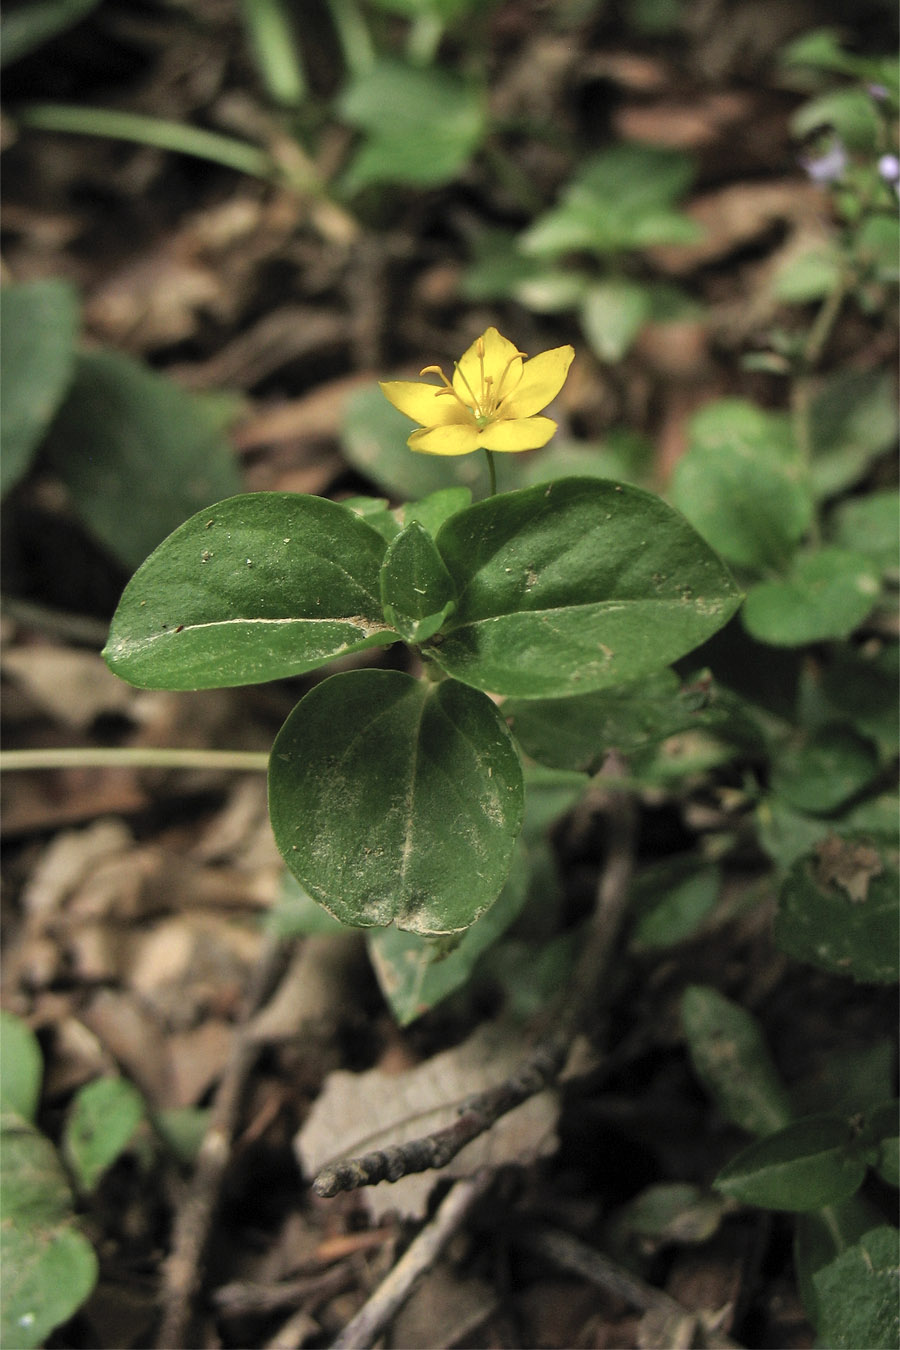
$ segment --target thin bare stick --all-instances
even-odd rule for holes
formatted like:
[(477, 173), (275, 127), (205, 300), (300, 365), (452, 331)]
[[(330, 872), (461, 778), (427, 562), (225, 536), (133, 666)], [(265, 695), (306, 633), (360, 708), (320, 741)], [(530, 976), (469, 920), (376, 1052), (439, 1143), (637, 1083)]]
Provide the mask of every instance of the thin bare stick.
[(190, 749), (136, 746), (132, 747), (80, 747), (9, 750), (0, 752), (0, 772), (77, 768), (165, 768), (190, 770), (255, 771), (266, 772), (269, 757), (267, 752)]
[(485, 1192), (492, 1178), (491, 1170), (484, 1169), (472, 1177), (456, 1182), (447, 1194), (430, 1222), (418, 1235), (388, 1275), (333, 1343), (333, 1350), (365, 1350), (373, 1345), (377, 1337), (407, 1299), (417, 1278), (431, 1267), (450, 1238), (459, 1228), (475, 1203)]
[[(689, 1319), (702, 1324), (702, 1319), (664, 1292), (648, 1284), (633, 1273), (569, 1234), (544, 1225), (525, 1225), (509, 1230), (513, 1242), (546, 1259), (559, 1268), (584, 1278), (643, 1313), (656, 1313), (673, 1327)], [(739, 1350), (738, 1343), (719, 1330), (703, 1327), (704, 1344), (711, 1350)]]
[(269, 938), (248, 992), (240, 1026), (236, 1031), (229, 1060), (217, 1092), (209, 1125), (198, 1154), (195, 1170), (183, 1203), (175, 1219), (171, 1252), (164, 1265), (162, 1297), (163, 1315), (157, 1342), (158, 1350), (185, 1350), (194, 1297), (201, 1283), (204, 1257), (212, 1225), (218, 1206), (222, 1183), (231, 1158), (233, 1140), (246, 1081), (260, 1051), (259, 1045), (249, 1033), (251, 1019), (268, 998), (282, 968), (286, 946), (283, 939)]
[[(445, 1166), (464, 1146), (489, 1129), (501, 1117), (554, 1082), (564, 1066), (573, 1037), (588, 1022), (597, 1002), (596, 994), (622, 924), (632, 870), (635, 809), (631, 797), (615, 792), (603, 796), (608, 830), (607, 858), (598, 883), (596, 904), (589, 931), (564, 1003), (554, 1019), (553, 1030), (543, 1037), (510, 1078), (462, 1102), (455, 1122), (419, 1139), (341, 1161), (320, 1170), (312, 1187), (319, 1196), (329, 1197), (343, 1191)], [(622, 766), (611, 756), (606, 768), (617, 774)]]

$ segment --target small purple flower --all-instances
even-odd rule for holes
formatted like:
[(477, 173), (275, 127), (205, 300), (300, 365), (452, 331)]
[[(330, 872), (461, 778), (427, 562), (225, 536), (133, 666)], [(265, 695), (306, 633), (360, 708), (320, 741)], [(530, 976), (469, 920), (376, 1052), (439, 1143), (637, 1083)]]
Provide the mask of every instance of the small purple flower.
[(888, 90), (883, 84), (877, 83), (869, 83), (867, 86), (867, 91), (873, 99), (878, 102), (882, 102), (886, 100), (888, 96)]
[(827, 150), (822, 155), (801, 157), (800, 162), (806, 173), (813, 182), (824, 184), (836, 181), (843, 177), (847, 167), (848, 159), (846, 149), (840, 140), (835, 139)]
[(880, 157), (878, 161), (878, 172), (880, 177), (886, 182), (890, 184), (896, 184), (900, 179), (900, 158), (893, 154), (885, 154)]

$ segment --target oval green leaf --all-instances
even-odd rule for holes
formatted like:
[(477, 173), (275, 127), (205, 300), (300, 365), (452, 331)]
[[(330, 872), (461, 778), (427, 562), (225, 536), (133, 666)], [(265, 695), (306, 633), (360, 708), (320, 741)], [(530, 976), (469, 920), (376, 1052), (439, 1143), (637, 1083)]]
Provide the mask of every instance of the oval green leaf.
[(741, 597), (726, 567), (681, 516), (652, 494), (634, 487), (596, 479), (568, 478), (488, 499), (451, 518), (437, 535), (437, 544), (457, 588), (459, 604), (434, 645), (433, 656), (448, 673), (477, 688), (528, 698), (581, 694), (634, 679), (660, 669), (701, 643), (729, 619)]
[(27, 1023), (3, 1008), (0, 1012), (0, 1061), (3, 1067), (0, 1079), (0, 1111), (14, 1112), (30, 1121), (34, 1119), (38, 1104), (43, 1073), (43, 1058), (37, 1038)]
[(380, 572), (380, 586), (385, 618), (408, 642), (421, 643), (434, 635), (455, 606), (455, 587), (432, 538), (422, 524), (413, 519), (389, 545)]
[(294, 709), (275, 740), (269, 770), (270, 813), (276, 842), (290, 870), (313, 897), (344, 923), (361, 926), (389, 925), (425, 934), (463, 931), (495, 901), (509, 873), (514, 843), (522, 824), (524, 797), (522, 770), (509, 731), (491, 699), (452, 680), (431, 685), (400, 672), (363, 670), (333, 676), (314, 688)]
[(93, 1289), (99, 1271), (95, 1253), (83, 1235), (75, 1228), (71, 1190), (52, 1143), (21, 1117), (11, 1114), (4, 1116), (0, 1133), (0, 1206), (4, 1215), (0, 1236), (0, 1260), (4, 1273), (0, 1333), (2, 1345), (26, 1350), (45, 1344), (50, 1331), (72, 1316)]
[(79, 304), (73, 289), (62, 280), (51, 279), (28, 282), (3, 288), (0, 310), (0, 345), (4, 398), (3, 417), (0, 426), (0, 489), (4, 494), (23, 476), (63, 397), (73, 373), (79, 318)]
[(757, 1022), (748, 1012), (711, 987), (691, 986), (684, 993), (681, 1010), (684, 1029), (696, 1073), (730, 1121), (751, 1133), (766, 1136), (787, 1125), (792, 1114), (788, 1099)]
[(124, 679), (140, 687), (174, 689), (214, 688), (261, 682), (309, 671), (345, 653), (391, 642), (397, 637), (384, 621), (379, 594), (379, 570), (386, 546), (382, 537), (351, 512), (325, 499), (285, 493), (261, 493), (236, 496), (196, 514), (163, 542), (132, 578), (116, 611), (104, 655), (109, 666)]
[(132, 1084), (121, 1078), (107, 1077), (90, 1082), (78, 1092), (66, 1124), (63, 1142), (64, 1154), (78, 1185), (85, 1191), (92, 1191), (103, 1174), (119, 1156), (128, 1144), (145, 1113), (143, 1098)]
[(819, 728), (801, 741), (785, 746), (774, 756), (771, 773), (771, 787), (794, 808), (814, 814), (828, 813), (837, 809), (869, 784), (880, 770), (875, 746), (848, 726), (836, 724)]
[(759, 568), (783, 565), (811, 521), (813, 505), (803, 468), (792, 447), (784, 421), (740, 400), (724, 400), (703, 410), (694, 420), (691, 429), (691, 446), (676, 468), (672, 485), (672, 499), (710, 544), (731, 564)]
[(851, 1131), (846, 1121), (836, 1116), (820, 1115), (804, 1118), (752, 1144), (731, 1161), (719, 1174), (714, 1183), (716, 1189), (740, 1201), (767, 1209), (800, 1212), (814, 1210), (846, 1200), (858, 1190), (865, 1176), (866, 1164), (854, 1151)]
[(72, 384), (53, 424), (47, 443), (47, 454), (70, 493), (76, 510), (92, 534), (129, 569), (137, 567), (166, 535), (200, 507), (239, 490), (240, 476), (223, 429), (232, 410), (219, 399), (190, 394), (167, 378), (118, 352), (98, 351), (79, 355)]
[(777, 646), (796, 647), (815, 642), (849, 637), (871, 610), (879, 596), (880, 580), (878, 569), (862, 554), (836, 548), (825, 548), (798, 559), (789, 580), (761, 582), (749, 591), (742, 615), (743, 622), (749, 633), (760, 641)]

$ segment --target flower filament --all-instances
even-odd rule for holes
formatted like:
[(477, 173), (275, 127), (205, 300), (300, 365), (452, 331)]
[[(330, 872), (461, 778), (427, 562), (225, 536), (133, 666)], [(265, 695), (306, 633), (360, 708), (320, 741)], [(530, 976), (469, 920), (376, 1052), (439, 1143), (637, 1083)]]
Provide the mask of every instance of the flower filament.
[(526, 358), (526, 353), (516, 351), (507, 359), (494, 388), (494, 376), (485, 374), (484, 365), (485, 350), (483, 338), (478, 338), (475, 345), (480, 367), (480, 395), (476, 395), (458, 362), (454, 362), (454, 369), (472, 402), (468, 404), (438, 365), (425, 366), (419, 374), (436, 373), (443, 382), (443, 387), (435, 390), (435, 397), (449, 395), (456, 399), (467, 414), (472, 417), (479, 428), (483, 428), (499, 416), (504, 396), (503, 388), (507, 375), (513, 364)]

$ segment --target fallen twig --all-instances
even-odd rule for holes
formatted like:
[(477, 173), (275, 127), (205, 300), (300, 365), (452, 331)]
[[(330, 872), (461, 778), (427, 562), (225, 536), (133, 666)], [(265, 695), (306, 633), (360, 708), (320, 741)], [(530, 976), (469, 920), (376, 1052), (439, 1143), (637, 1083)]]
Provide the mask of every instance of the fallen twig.
[(485, 1192), (492, 1179), (492, 1171), (483, 1169), (473, 1177), (456, 1182), (447, 1194), (429, 1224), (420, 1232), (388, 1275), (333, 1343), (333, 1350), (365, 1350), (370, 1347), (408, 1297), (416, 1278), (431, 1267), (450, 1238), (461, 1225), (475, 1203)]
[(702, 1334), (703, 1345), (711, 1350), (738, 1350), (738, 1343), (719, 1330), (705, 1326), (700, 1315), (693, 1313), (663, 1291), (648, 1284), (633, 1273), (569, 1234), (544, 1225), (525, 1225), (517, 1225), (510, 1233), (513, 1242), (546, 1259), (558, 1267), (586, 1279), (643, 1313), (654, 1313), (669, 1329), (670, 1339), (666, 1341), (667, 1346), (673, 1344), (671, 1337), (675, 1328), (689, 1322), (687, 1345), (693, 1345), (699, 1328)]
[(251, 1019), (270, 995), (272, 986), (282, 968), (286, 945), (283, 940), (272, 938), (268, 942), (248, 992), (241, 1025), (236, 1031), (230, 1058), (216, 1095), (209, 1126), (202, 1142), (190, 1186), (175, 1220), (171, 1252), (163, 1267), (162, 1320), (157, 1342), (158, 1350), (184, 1350), (188, 1343), (187, 1336), (193, 1298), (200, 1285), (204, 1255), (220, 1196), (222, 1182), (231, 1158), (233, 1137), (246, 1081), (260, 1051), (260, 1046), (249, 1032)]
[[(596, 1006), (596, 991), (613, 949), (624, 916), (633, 863), (635, 808), (630, 796), (610, 792), (604, 801), (608, 830), (607, 858), (598, 883), (596, 906), (589, 932), (565, 1001), (554, 1019), (553, 1030), (543, 1037), (509, 1079), (469, 1098), (459, 1108), (459, 1116), (452, 1124), (418, 1139), (342, 1161), (322, 1169), (313, 1181), (313, 1190), (324, 1197), (386, 1180), (395, 1181), (407, 1175), (445, 1166), (464, 1146), (489, 1129), (498, 1119), (551, 1084), (563, 1069), (574, 1036), (587, 1023)], [(619, 774), (622, 765), (611, 755), (604, 770)]]

